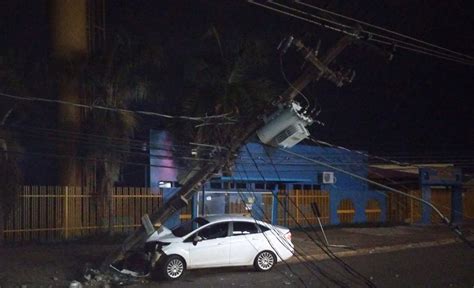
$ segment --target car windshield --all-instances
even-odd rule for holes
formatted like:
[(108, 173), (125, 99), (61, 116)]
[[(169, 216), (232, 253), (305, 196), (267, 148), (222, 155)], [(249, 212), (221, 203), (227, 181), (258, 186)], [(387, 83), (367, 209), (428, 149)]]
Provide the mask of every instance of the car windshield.
[(189, 221), (184, 222), (172, 229), (172, 232), (174, 236), (178, 237), (182, 237), (193, 231), (195, 229), (208, 223), (210, 222), (201, 217), (198, 217), (194, 219)]

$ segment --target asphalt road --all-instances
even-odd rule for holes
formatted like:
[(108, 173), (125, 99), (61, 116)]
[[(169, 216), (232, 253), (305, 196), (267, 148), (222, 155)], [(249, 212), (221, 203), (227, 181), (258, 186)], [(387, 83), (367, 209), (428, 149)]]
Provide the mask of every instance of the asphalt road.
[[(474, 288), (474, 250), (460, 244), (454, 244), (445, 246), (412, 249), (387, 253), (373, 254), (342, 258), (346, 263), (355, 268), (362, 274), (371, 279), (377, 287), (465, 287)], [(271, 272), (259, 273), (250, 268), (205, 269), (188, 271), (181, 280), (166, 282), (162, 281), (143, 283), (131, 287), (158, 287), (162, 288), (171, 287), (270, 287), (339, 287), (319, 273), (310, 273), (308, 268), (316, 266), (328, 274), (330, 278), (345, 282), (348, 287), (366, 287), (331, 260), (326, 260), (307, 264), (296, 263), (290, 264), (291, 272), (285, 264), (278, 264)]]

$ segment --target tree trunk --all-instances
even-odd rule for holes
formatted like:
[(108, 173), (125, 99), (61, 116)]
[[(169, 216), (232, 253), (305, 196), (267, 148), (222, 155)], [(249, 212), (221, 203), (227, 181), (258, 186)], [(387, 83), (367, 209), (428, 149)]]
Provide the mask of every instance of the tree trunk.
[(114, 226), (115, 222), (114, 220), (115, 212), (113, 200), (114, 185), (114, 181), (112, 178), (114, 174), (114, 165), (109, 162), (105, 162), (106, 174), (106, 193), (108, 209), (107, 213), (108, 223), (108, 231), (109, 235), (112, 235), (114, 231)]
[(4, 242), (4, 229), (5, 215), (4, 210), (2, 205), (0, 205), (0, 246), (2, 246)]
[(114, 222), (115, 211), (113, 203), (114, 179), (115, 172), (116, 168), (114, 164), (110, 164), (107, 160), (104, 160), (99, 163), (97, 170), (98, 174), (97, 177), (99, 184), (98, 183), (99, 202), (100, 220), (100, 224), (102, 231), (113, 235), (114, 229)]
[[(50, 0), (51, 39), (52, 41), (52, 55), (58, 75), (60, 75), (58, 91), (60, 100), (77, 103), (80, 103), (80, 96), (78, 67), (83, 60), (87, 57), (88, 52), (87, 23), (87, 9), (86, 0)], [(59, 154), (70, 156), (59, 161), (59, 179), (60, 185), (76, 186), (80, 185), (81, 179), (81, 163), (74, 158), (77, 153), (77, 143), (58, 144)], [(62, 104), (58, 106), (58, 125), (60, 130), (64, 130), (70, 132), (80, 132), (81, 116), (81, 110), (76, 107), (69, 105)]]
[(100, 219), (99, 221), (101, 231), (104, 232), (110, 231), (109, 226), (109, 209), (110, 207), (108, 193), (108, 187), (106, 173), (105, 161), (99, 161), (97, 165), (97, 179), (98, 183), (97, 188), (97, 192), (99, 196), (98, 207), (98, 211)]

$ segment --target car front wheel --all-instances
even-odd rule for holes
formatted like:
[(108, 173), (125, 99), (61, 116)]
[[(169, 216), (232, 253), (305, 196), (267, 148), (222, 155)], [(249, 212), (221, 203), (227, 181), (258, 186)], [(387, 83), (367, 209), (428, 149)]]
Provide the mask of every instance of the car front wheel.
[(256, 257), (254, 261), (254, 266), (257, 271), (267, 271), (271, 270), (276, 263), (277, 259), (273, 252), (269, 251), (261, 251)]
[(160, 267), (161, 271), (161, 276), (165, 279), (170, 280), (174, 280), (179, 278), (183, 275), (186, 268), (186, 265), (184, 260), (180, 256), (174, 255), (172, 255), (168, 257), (161, 263)]

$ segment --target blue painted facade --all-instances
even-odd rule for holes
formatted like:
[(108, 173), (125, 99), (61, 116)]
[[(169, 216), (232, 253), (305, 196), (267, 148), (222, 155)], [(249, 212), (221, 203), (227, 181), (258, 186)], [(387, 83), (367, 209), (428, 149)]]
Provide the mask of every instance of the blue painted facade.
[[(258, 194), (258, 185), (271, 183), (276, 187), (284, 187), (286, 191), (291, 191), (295, 185), (311, 185), (325, 191), (329, 192), (330, 204), (330, 224), (339, 224), (337, 209), (341, 199), (351, 199), (355, 207), (354, 223), (363, 223), (367, 221), (365, 211), (367, 202), (372, 199), (378, 201), (381, 211), (381, 222), (385, 221), (386, 213), (386, 197), (381, 191), (371, 190), (366, 182), (327, 168), (314, 163), (288, 154), (274, 148), (255, 143), (250, 143), (242, 148), (235, 162), (235, 166), (231, 176), (214, 178), (211, 182), (215, 184), (220, 183), (232, 182), (245, 183), (245, 189), (250, 190)], [(366, 156), (354, 152), (333, 148), (319, 147), (299, 144), (293, 147), (289, 151), (317, 160), (358, 175), (367, 178), (368, 174), (368, 163)], [(151, 156), (150, 183), (151, 187), (156, 187), (160, 181), (176, 181), (176, 176), (179, 169), (176, 169), (176, 173), (170, 173), (169, 158), (164, 159)], [(158, 140), (163, 139), (158, 132), (152, 132), (150, 138), (152, 142), (150, 150), (151, 155), (159, 153), (153, 147), (159, 148), (161, 144)], [(323, 184), (321, 177), (322, 172), (334, 172), (336, 180), (334, 184)], [(223, 183), (220, 188), (207, 183), (204, 187), (205, 192), (222, 191)], [(275, 206), (272, 212), (272, 218), (276, 219), (276, 211)], [(195, 196), (193, 205), (197, 206), (199, 201)], [(260, 205), (258, 196), (254, 205)], [(271, 192), (278, 193), (275, 187)], [(200, 210), (196, 206), (194, 211)], [(161, 160), (167, 160), (166, 164)]]

